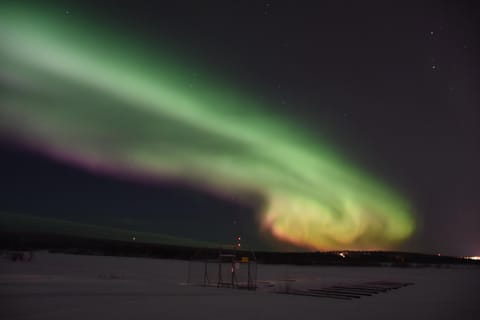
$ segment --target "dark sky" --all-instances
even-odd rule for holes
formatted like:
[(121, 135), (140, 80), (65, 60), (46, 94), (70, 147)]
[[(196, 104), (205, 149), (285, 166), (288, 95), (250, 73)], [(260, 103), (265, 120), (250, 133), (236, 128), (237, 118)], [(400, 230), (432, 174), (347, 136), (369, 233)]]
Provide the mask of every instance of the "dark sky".
[[(59, 9), (79, 19), (93, 16), (110, 26), (138, 33), (153, 43), (159, 39), (172, 43), (202, 64), (210, 66), (254, 95), (276, 102), (277, 110), (314, 129), (318, 135), (326, 137), (368, 171), (373, 172), (402, 193), (414, 204), (419, 224), (417, 232), (404, 248), (408, 250), (466, 255), (480, 255), (480, 169), (480, 35), (480, 11), (474, 1), (221, 1), (108, 1), (77, 4), (71, 1), (55, 2)], [(138, 228), (147, 227), (174, 231), (179, 235), (209, 238), (198, 229), (187, 226), (234, 220), (244, 226), (254, 223), (253, 209), (184, 187), (167, 185), (145, 185), (93, 174), (55, 162), (2, 139), (0, 177), (2, 177), (0, 209), (4, 211), (71, 218), (67, 213), (73, 202), (78, 211), (89, 212), (98, 223), (100, 212), (108, 222), (115, 212), (117, 225)], [(181, 213), (168, 221), (158, 221), (158, 206)], [(210, 212), (209, 218), (192, 214), (192, 207)], [(226, 237), (230, 230), (223, 230), (219, 237)]]

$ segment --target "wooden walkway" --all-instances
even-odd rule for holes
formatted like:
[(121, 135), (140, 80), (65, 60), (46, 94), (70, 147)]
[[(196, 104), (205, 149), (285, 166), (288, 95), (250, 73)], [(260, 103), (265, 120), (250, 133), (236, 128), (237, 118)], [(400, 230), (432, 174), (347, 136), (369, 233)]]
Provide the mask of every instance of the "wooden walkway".
[(397, 290), (404, 287), (415, 284), (408, 282), (374, 281), (372, 282), (367, 282), (349, 285), (337, 285), (320, 288), (310, 288), (302, 290), (289, 289), (289, 290), (278, 293), (284, 294), (306, 296), (344, 300), (361, 299), (359, 298), (367, 297), (382, 293), (386, 293), (392, 290)]

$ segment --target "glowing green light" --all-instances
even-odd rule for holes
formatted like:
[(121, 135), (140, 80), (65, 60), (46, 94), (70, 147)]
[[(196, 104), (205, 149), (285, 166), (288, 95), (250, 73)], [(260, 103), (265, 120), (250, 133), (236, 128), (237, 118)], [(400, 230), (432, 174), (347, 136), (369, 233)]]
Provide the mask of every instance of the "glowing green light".
[(326, 144), (318, 141), (303, 128), (277, 115), (248, 95), (238, 93), (203, 70), (190, 69), (183, 63), (160, 50), (151, 56), (132, 44), (99, 32), (93, 27), (75, 25), (68, 20), (53, 17), (34, 10), (28, 11), (5, 6), (0, 15), (0, 82), (7, 90), (1, 93), (0, 130), (30, 139), (49, 150), (51, 154), (91, 168), (130, 172), (181, 179), (222, 193), (253, 192), (262, 195), (266, 201), (260, 219), (263, 229), (288, 242), (317, 249), (378, 249), (391, 247), (408, 238), (413, 232), (414, 224), (408, 204), (398, 196), (334, 154)]

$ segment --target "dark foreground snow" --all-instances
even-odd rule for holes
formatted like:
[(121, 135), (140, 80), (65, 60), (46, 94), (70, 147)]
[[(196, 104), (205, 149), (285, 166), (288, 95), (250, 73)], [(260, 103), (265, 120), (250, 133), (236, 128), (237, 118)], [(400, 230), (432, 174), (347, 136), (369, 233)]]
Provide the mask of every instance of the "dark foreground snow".
[[(229, 319), (336, 319), (480, 319), (480, 269), (471, 267), (429, 268), (306, 267), (278, 265), (258, 265), (258, 279), (275, 287), (263, 287), (255, 292), (223, 288), (208, 288), (184, 284), (187, 280), (188, 263), (184, 261), (113, 257), (54, 254), (39, 251), (32, 262), (13, 262), (0, 257), (0, 319), (69, 319)], [(296, 296), (274, 293), (285, 289), (284, 279), (296, 280), (288, 282), (290, 289), (322, 288), (334, 285), (349, 285), (374, 281), (410, 282), (415, 284), (400, 289), (351, 300)], [(190, 281), (200, 283), (202, 270), (201, 265), (190, 264)]]

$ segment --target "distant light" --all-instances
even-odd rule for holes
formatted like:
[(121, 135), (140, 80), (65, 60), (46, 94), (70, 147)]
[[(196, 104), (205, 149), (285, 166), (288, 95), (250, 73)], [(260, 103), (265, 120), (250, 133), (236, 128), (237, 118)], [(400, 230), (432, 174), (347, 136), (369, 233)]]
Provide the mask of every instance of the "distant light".
[(339, 254), (342, 258), (346, 258), (346, 256), (347, 254), (343, 252), (340, 252)]
[(241, 237), (239, 235), (237, 238), (238, 241), (241, 241)]
[(441, 256), (441, 254), (439, 253), (437, 253), (437, 256)]
[(135, 241), (136, 239), (135, 235), (134, 237), (133, 235), (132, 240)]
[(437, 67), (436, 65), (432, 65), (432, 69), (434, 70), (438, 68)]
[(241, 244), (239, 243), (238, 242), (237, 247), (241, 247)]
[(480, 256), (468, 256), (464, 257), (464, 259), (475, 260), (480, 260)]

